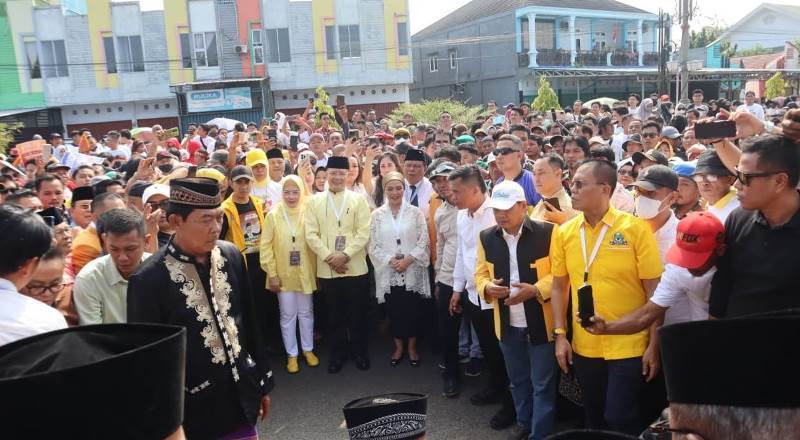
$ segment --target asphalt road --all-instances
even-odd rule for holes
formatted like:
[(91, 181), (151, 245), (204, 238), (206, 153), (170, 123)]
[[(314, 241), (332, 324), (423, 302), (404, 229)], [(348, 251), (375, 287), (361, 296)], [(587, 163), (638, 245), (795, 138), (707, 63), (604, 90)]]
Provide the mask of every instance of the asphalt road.
[[(489, 420), (500, 406), (477, 407), (470, 404), (469, 397), (483, 387), (485, 376), (465, 377), (461, 395), (453, 400), (442, 397), (440, 372), (438, 368), (439, 356), (431, 353), (426, 343), (420, 349), (421, 365), (416, 368), (411, 367), (407, 360), (393, 368), (389, 362), (392, 345), (390, 337), (376, 334), (371, 339), (370, 349), (372, 368), (368, 371), (359, 371), (352, 362), (347, 362), (340, 373), (333, 375), (327, 373), (328, 350), (322, 342), (315, 351), (322, 361), (319, 367), (309, 368), (301, 358), (301, 369), (298, 374), (290, 375), (285, 371), (285, 357), (275, 355), (271, 358), (276, 385), (272, 393), (271, 411), (267, 421), (259, 425), (260, 438), (273, 440), (294, 439), (348, 439), (341, 407), (351, 400), (370, 395), (393, 392), (414, 392), (428, 395), (428, 438), (453, 440), (464, 439), (506, 439), (508, 431), (494, 431), (489, 426)], [(575, 422), (558, 422), (559, 427), (572, 426)]]

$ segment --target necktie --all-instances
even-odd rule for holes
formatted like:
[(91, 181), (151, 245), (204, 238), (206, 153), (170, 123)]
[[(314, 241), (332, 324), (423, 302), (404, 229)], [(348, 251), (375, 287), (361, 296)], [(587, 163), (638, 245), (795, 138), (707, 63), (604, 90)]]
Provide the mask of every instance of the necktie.
[(415, 185), (410, 185), (409, 187), (411, 190), (411, 197), (410, 204), (414, 206), (418, 207), (418, 198), (417, 194), (416, 187)]

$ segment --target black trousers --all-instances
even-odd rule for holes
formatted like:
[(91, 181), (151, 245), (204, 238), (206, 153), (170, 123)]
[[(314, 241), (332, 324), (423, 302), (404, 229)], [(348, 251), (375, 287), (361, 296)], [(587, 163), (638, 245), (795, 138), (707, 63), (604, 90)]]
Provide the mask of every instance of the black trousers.
[(404, 286), (390, 286), (390, 294), (385, 296), (386, 311), (389, 318), (389, 324), (390, 332), (393, 337), (398, 339), (415, 338), (419, 335), (422, 315), (422, 299), (419, 293), (407, 290)]
[(493, 309), (483, 310), (478, 306), (471, 303), (465, 292), (462, 297), (461, 303), (463, 311), (474, 326), (484, 358), (484, 363), (485, 369), (488, 374), (488, 387), (498, 392), (505, 392), (510, 399), (509, 382), (504, 360), (494, 329), (493, 316)]
[(452, 317), (449, 312), (449, 304), (452, 297), (453, 291), (452, 287), (442, 283), (437, 283), (439, 294), (437, 301), (437, 315), (440, 347), (442, 351), (445, 369), (443, 375), (450, 378), (459, 379), (458, 355), (459, 335), (459, 330), (461, 323), (461, 314), (454, 314)]
[(574, 370), (580, 384), (587, 428), (594, 429), (605, 429), (637, 436), (643, 429), (641, 418), (640, 398), (644, 382), (642, 374), (642, 357), (613, 360), (605, 360), (601, 358), (589, 358), (573, 353)]
[(261, 338), (263, 343), (279, 352), (283, 352), (283, 346), (280, 328), (279, 311), (279, 306), (276, 294), (270, 291), (266, 288), (266, 274), (260, 266), (259, 253), (254, 253), (246, 254), (247, 270), (248, 277), (250, 282), (254, 306), (259, 328), (261, 331)]
[(331, 345), (332, 360), (344, 360), (349, 356), (367, 356), (367, 311), (369, 300), (369, 281), (367, 275), (326, 279), (320, 279), (320, 287), (323, 292), (328, 316), (328, 332), (327, 337)]

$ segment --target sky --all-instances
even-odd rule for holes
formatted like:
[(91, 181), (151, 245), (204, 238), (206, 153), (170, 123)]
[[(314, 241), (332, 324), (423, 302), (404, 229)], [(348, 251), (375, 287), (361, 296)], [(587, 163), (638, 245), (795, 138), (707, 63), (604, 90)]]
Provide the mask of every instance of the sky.
[[(692, 29), (699, 29), (706, 25), (717, 23), (730, 26), (735, 23), (763, 2), (758, 1), (754, 2), (738, 0), (695, 0), (695, 4), (699, 4), (698, 11), (694, 19), (690, 24)], [(409, 0), (410, 14), (410, 30), (412, 35), (428, 26), (452, 11), (469, 2), (469, 0)], [(650, 12), (657, 13), (659, 8), (676, 15), (677, 11), (677, 0), (620, 0), (621, 2)], [(798, 4), (798, 0), (771, 0), (770, 3)], [(673, 35), (680, 35), (680, 29), (673, 29)]]

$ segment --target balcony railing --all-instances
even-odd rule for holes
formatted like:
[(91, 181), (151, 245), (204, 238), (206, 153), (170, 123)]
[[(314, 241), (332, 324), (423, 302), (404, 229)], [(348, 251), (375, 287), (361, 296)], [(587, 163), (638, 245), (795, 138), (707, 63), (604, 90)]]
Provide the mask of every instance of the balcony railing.
[(620, 49), (612, 51), (611, 58), (611, 65), (616, 66), (638, 66), (638, 52), (632, 51), (628, 51)]
[(659, 53), (657, 52), (645, 52), (643, 56), (643, 65), (646, 66), (657, 66), (659, 62)]
[(578, 51), (576, 54), (576, 66), (607, 66), (607, 55), (608, 51), (604, 50), (598, 50), (596, 51)]
[(558, 49), (538, 49), (537, 64), (540, 66), (570, 66), (570, 53), (568, 50)]

